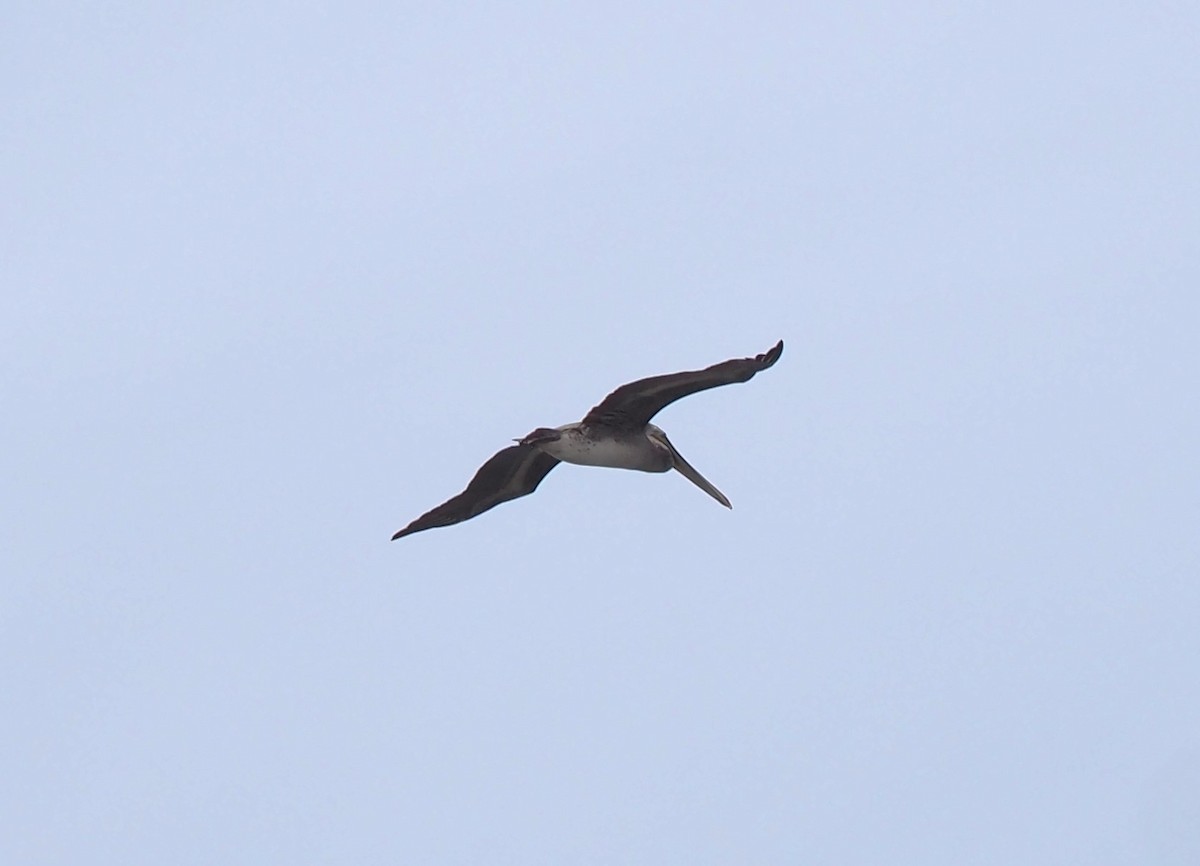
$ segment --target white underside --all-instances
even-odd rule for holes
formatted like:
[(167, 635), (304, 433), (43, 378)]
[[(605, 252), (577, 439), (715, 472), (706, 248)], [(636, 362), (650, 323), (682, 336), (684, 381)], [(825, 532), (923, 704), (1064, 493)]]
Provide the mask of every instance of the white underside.
[(546, 453), (564, 462), (582, 465), (629, 469), (650, 472), (666, 472), (674, 468), (724, 506), (731, 508), (729, 500), (686, 461), (673, 447), (662, 430), (652, 424), (646, 426), (646, 437), (610, 438), (593, 439), (580, 432), (578, 425), (568, 425), (558, 428), (564, 435), (558, 440), (542, 443), (537, 446)]
[(562, 461), (579, 465), (596, 466), (658, 472), (665, 472), (671, 468), (670, 457), (660, 454), (658, 447), (648, 441), (607, 439), (593, 440), (572, 431), (556, 441), (538, 445), (542, 450)]

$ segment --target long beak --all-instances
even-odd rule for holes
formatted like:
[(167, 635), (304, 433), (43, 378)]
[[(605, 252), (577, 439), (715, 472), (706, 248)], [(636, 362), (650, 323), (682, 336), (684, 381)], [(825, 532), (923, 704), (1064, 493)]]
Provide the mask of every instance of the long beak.
[(720, 503), (726, 507), (732, 509), (732, 505), (725, 495), (706, 479), (693, 467), (687, 462), (673, 445), (663, 435), (663, 439), (669, 447), (673, 457), (673, 468), (677, 470), (689, 480)]

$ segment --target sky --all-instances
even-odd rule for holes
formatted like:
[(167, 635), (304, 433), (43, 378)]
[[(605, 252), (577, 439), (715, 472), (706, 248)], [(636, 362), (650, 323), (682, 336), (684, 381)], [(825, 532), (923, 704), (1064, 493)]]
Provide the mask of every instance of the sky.
[[(1163, 864), (1200, 863), (1200, 159), (1200, 11), (1191, 3), (1017, 3), (9, 4), (0, 34), (0, 523), (0, 861), (9, 864)], [(763, 352), (782, 337), (783, 359), (750, 382), (689, 397), (655, 418), (683, 454), (734, 502), (729, 512), (679, 476), (560, 466), (536, 492), (465, 523), (389, 542), (393, 531), (460, 490), (487, 456), (536, 427), (574, 422), (619, 383)]]

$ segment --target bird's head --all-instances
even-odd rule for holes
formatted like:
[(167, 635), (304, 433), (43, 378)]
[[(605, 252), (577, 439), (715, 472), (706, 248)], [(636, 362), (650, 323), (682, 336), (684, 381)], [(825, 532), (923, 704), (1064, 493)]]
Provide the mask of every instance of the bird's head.
[(535, 445), (556, 441), (562, 437), (562, 431), (556, 429), (540, 427), (534, 430), (526, 436), (520, 439), (513, 439), (521, 445)]

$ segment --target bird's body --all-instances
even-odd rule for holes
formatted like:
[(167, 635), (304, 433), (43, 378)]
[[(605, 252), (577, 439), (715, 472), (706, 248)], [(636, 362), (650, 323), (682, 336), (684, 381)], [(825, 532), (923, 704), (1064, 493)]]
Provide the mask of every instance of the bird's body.
[(626, 469), (650, 472), (668, 472), (673, 466), (670, 450), (652, 438), (653, 433), (665, 437), (661, 429), (653, 425), (647, 425), (644, 432), (610, 428), (603, 425), (589, 425), (578, 422), (552, 429), (561, 436), (536, 443), (541, 450), (563, 462), (579, 465)]
[(480, 468), (464, 492), (421, 516), (393, 536), (394, 540), (413, 533), (466, 520), (501, 503), (533, 492), (544, 477), (560, 462), (662, 473), (674, 468), (723, 505), (732, 508), (730, 501), (679, 454), (660, 427), (648, 422), (667, 404), (698, 391), (749, 380), (758, 372), (775, 364), (783, 350), (782, 340), (769, 351), (754, 358), (734, 359), (700, 370), (650, 377), (619, 387), (594, 408), (581, 421), (554, 428), (538, 428), (495, 455)]

